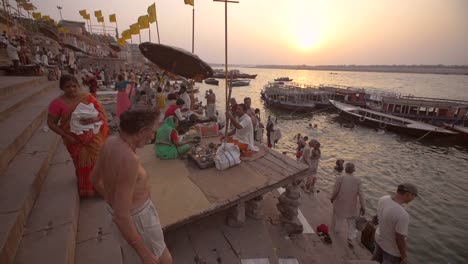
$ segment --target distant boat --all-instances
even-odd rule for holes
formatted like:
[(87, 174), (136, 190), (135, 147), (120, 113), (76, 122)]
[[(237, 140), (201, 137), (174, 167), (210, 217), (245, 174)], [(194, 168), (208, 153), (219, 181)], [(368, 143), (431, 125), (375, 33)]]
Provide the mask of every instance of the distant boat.
[(293, 79), (291, 79), (288, 77), (280, 77), (275, 79), (274, 80), (274, 81), (278, 81), (287, 82), (293, 81)]
[(447, 136), (456, 135), (459, 133), (424, 123), (405, 118), (395, 116), (347, 104), (339, 102), (334, 100), (330, 100), (330, 103), (336, 107), (342, 115), (345, 115), (363, 124), (372, 126), (397, 132), (399, 132), (415, 136), (426, 136), (430, 137), (437, 136)]
[(219, 81), (214, 78), (209, 78), (207, 79), (206, 79), (203, 81), (207, 84), (214, 85), (218, 85), (219, 83)]
[(231, 86), (233, 87), (246, 86), (250, 85), (250, 80), (231, 80), (230, 83), (231, 81)]
[(316, 108), (325, 107), (329, 105), (329, 100), (333, 94), (333, 93), (320, 90), (315, 86), (292, 83), (285, 84), (282, 82), (269, 82), (263, 89), (261, 93), (262, 98), (268, 106), (291, 110), (298, 112), (307, 112), (315, 109)]
[[(238, 78), (255, 79), (257, 76), (257, 74), (252, 74), (242, 73), (238, 70), (230, 70), (228, 74), (228, 78), (234, 78), (232, 79)], [(224, 71), (220, 70), (218, 71), (216, 71), (213, 75), (214, 78), (217, 78), (224, 79), (226, 74), (225, 73)]]

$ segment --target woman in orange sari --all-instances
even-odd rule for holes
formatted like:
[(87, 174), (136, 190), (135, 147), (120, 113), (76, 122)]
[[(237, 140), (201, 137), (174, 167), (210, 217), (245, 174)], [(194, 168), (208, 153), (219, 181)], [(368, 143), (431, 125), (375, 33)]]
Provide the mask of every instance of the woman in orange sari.
[[(90, 176), (102, 145), (107, 137), (109, 132), (105, 112), (103, 108), (96, 98), (88, 93), (81, 93), (78, 81), (74, 76), (66, 74), (61, 76), (60, 81), (60, 88), (64, 93), (52, 101), (49, 106), (47, 123), (50, 129), (62, 137), (65, 145), (73, 160), (78, 183), (78, 188), (80, 197), (90, 197), (94, 196), (94, 188), (90, 179)], [(81, 125), (87, 125), (103, 121), (96, 135), (92, 130), (85, 131), (80, 135), (71, 132), (71, 125), (72, 114), (76, 108), (81, 103), (88, 105), (93, 104), (98, 113), (98, 117), (83, 119), (78, 120)]]

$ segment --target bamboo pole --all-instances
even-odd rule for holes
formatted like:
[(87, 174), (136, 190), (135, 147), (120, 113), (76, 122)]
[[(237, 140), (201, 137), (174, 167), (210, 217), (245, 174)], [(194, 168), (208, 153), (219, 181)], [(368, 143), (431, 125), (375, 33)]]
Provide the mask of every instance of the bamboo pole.
[(194, 30), (195, 14), (195, 8), (194, 10), (195, 1), (194, 1), (192, 16), (192, 53), (194, 53)]

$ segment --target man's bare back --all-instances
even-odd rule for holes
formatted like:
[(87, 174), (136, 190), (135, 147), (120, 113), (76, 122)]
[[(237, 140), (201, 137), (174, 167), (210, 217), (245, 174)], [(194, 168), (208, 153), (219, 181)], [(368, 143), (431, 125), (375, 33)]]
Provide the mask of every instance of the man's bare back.
[(94, 181), (102, 183), (98, 186), (103, 188), (97, 191), (102, 192), (104, 198), (111, 207), (116, 203), (115, 199), (118, 198), (119, 188), (119, 182), (127, 182), (127, 180), (119, 180), (123, 177), (128, 178), (133, 178), (136, 173), (137, 175), (135, 184), (133, 190), (130, 209), (134, 209), (139, 207), (145, 203), (150, 197), (150, 186), (148, 176), (141, 164), (138, 157), (130, 146), (118, 136), (112, 136), (106, 141), (101, 150), (98, 162), (99, 166), (93, 174)]
[(211, 93), (207, 95), (207, 104), (215, 104), (216, 102), (216, 95), (213, 93)]

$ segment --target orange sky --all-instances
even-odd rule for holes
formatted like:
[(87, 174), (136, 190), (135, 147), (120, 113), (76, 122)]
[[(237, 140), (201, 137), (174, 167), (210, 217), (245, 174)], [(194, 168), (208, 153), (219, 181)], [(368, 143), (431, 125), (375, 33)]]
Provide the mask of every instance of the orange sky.
[[(228, 9), (229, 45), (229, 63), (244, 64), (305, 64), (309, 65), (352, 64), (468, 64), (468, 0), (409, 0), (403, 1), (383, 0), (241, 0), (239, 4), (230, 4)], [(43, 14), (48, 14), (55, 19), (59, 19), (57, 5), (63, 6), (63, 19), (83, 21), (77, 11), (86, 8), (89, 14), (96, 10), (102, 10), (108, 25), (108, 14), (116, 13), (120, 32), (136, 21), (138, 16), (146, 14), (147, 7), (155, 1), (144, 0), (31, 0)], [(207, 0), (195, 0), (195, 52), (204, 60), (213, 63), (224, 63), (224, 4)], [(184, 4), (184, 0), (160, 0), (156, 2), (161, 43), (180, 47), (191, 51), (192, 20), (192, 7)], [(142, 41), (148, 41), (148, 30), (141, 30)], [(152, 41), (156, 41), (155, 24), (151, 25)], [(138, 44), (138, 36), (133, 36), (133, 42)], [(98, 24), (93, 15), (93, 23)]]

